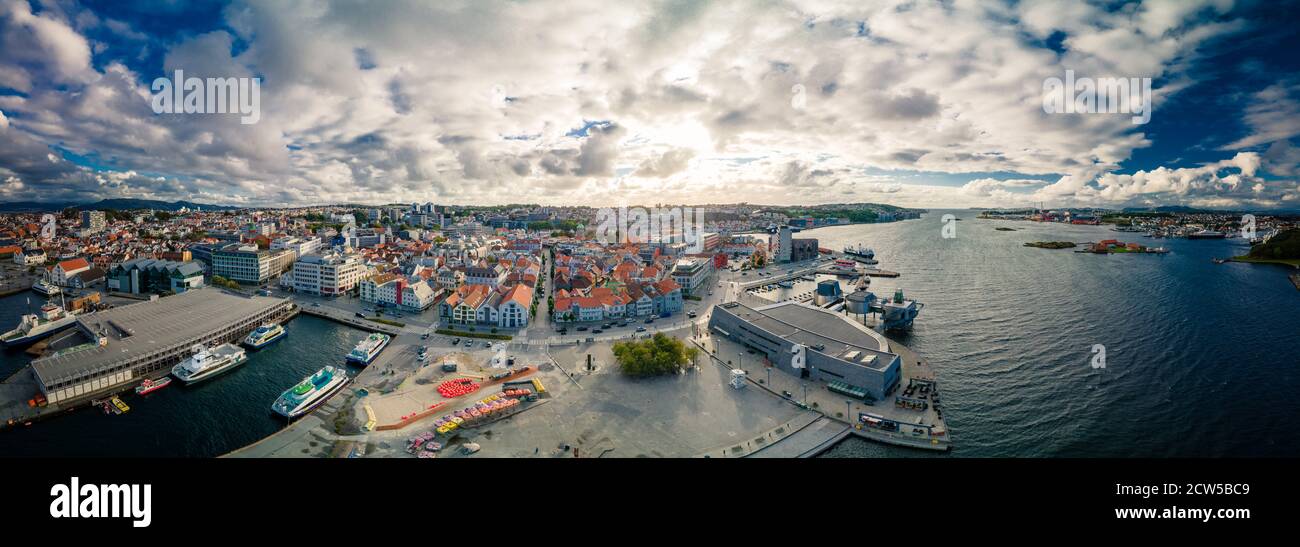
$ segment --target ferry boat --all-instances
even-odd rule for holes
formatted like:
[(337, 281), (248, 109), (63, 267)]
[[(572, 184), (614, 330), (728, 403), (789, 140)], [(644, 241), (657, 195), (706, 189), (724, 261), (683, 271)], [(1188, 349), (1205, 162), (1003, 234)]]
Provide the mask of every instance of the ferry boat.
[(247, 358), (245, 350), (232, 344), (227, 343), (210, 349), (202, 345), (195, 345), (193, 349), (194, 353), (192, 357), (173, 367), (171, 374), (187, 385), (193, 384), (210, 378), (232, 369), (245, 362)]
[(288, 332), (278, 324), (272, 323), (270, 324), (262, 325), (247, 336), (243, 341), (243, 345), (251, 349), (256, 350), (263, 348), (283, 338)]
[(331, 366), (326, 366), (282, 393), (279, 397), (270, 407), (273, 411), (287, 418), (293, 418), (306, 414), (327, 400), (350, 382), (345, 370)]
[(874, 259), (874, 250), (860, 244), (857, 246), (846, 246), (842, 252), (847, 255), (860, 262), (871, 265), (878, 264), (878, 261)]
[(346, 360), (351, 363), (355, 363), (363, 366), (367, 365), (384, 349), (391, 339), (388, 335), (380, 333), (373, 333), (364, 339), (347, 355)]
[(166, 387), (172, 382), (172, 378), (170, 376), (166, 376), (157, 380), (145, 379), (140, 385), (135, 388), (135, 393), (138, 395), (145, 395)]
[(48, 303), (41, 307), (40, 314), (28, 314), (23, 316), (18, 326), (0, 336), (0, 341), (5, 346), (15, 346), (29, 344), (75, 325), (76, 321), (74, 314), (66, 312), (62, 307), (52, 303)]
[(42, 279), (37, 281), (32, 285), (31, 289), (39, 294), (46, 296), (52, 296), (60, 294), (62, 292), (61, 288), (46, 280)]
[(1207, 230), (1201, 230), (1187, 235), (1187, 239), (1221, 239), (1225, 238), (1227, 234), (1223, 232)]

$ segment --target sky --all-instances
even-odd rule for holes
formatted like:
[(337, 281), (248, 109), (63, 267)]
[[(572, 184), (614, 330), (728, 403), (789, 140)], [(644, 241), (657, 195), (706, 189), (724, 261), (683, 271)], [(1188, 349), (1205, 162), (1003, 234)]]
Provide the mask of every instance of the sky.
[[(871, 202), (913, 207), (1137, 207), (1169, 205), (1233, 209), (1300, 209), (1300, 40), (1296, 2), (1192, 0), (1126, 2), (872, 1), (621, 2), (574, 0), (559, 2), (278, 0), (273, 2), (0, 0), (0, 201), (89, 202), (105, 198), (142, 198), (263, 207), (335, 203), (542, 204), (760, 203), (778, 205)], [(259, 78), (258, 121), (242, 124), (240, 114), (155, 112), (153, 83), (178, 71), (191, 78)], [(1092, 78), (1151, 78), (1150, 123), (1124, 113), (1047, 113), (1045, 81), (1067, 75)]]

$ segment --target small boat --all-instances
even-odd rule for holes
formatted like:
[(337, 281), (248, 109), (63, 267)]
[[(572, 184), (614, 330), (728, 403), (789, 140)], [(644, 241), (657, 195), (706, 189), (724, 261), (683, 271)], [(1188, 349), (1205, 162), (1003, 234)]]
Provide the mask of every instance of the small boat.
[(115, 414), (123, 414), (130, 411), (130, 407), (118, 397), (114, 396), (109, 400), (115, 409)]
[(173, 381), (170, 375), (157, 380), (145, 379), (140, 385), (135, 388), (135, 393), (138, 395), (145, 395), (166, 387)]

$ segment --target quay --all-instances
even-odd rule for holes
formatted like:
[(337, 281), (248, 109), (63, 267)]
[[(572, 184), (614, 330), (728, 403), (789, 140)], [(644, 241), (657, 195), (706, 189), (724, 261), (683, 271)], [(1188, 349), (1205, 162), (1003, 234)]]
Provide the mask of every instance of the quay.
[(89, 342), (51, 353), (35, 360), (0, 384), (0, 427), (29, 423), (129, 389), (144, 379), (165, 376), (173, 366), (188, 357), (193, 346), (237, 342), (263, 323), (288, 321), (299, 309), (288, 299), (260, 296), (251, 296), (205, 287), (166, 297), (79, 316), (75, 328)]
[(346, 311), (335, 308), (305, 306), (298, 308), (300, 312), (309, 315), (326, 319), (363, 330), (371, 332), (377, 332), (394, 336), (402, 335), (402, 328), (395, 326), (355, 317), (355, 315), (349, 315)]
[[(800, 428), (767, 448), (752, 451), (752, 456), (813, 457), (850, 435), (882, 443), (927, 450), (949, 451), (953, 443), (942, 413), (935, 373), (912, 350), (865, 326), (823, 310), (791, 302), (754, 308), (731, 302), (714, 309), (708, 323), (708, 338), (693, 341), (719, 366), (744, 370), (747, 382), (802, 408), (813, 410), (839, 426), (823, 423), (816, 427)], [(749, 451), (731, 447), (727, 456), (750, 456)]]

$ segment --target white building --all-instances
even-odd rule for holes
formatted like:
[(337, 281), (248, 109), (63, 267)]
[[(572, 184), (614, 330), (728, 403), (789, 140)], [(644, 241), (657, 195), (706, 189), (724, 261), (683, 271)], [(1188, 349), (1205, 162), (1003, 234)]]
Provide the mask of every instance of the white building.
[(686, 295), (699, 296), (697, 290), (708, 282), (714, 270), (711, 259), (699, 257), (679, 259), (675, 264), (671, 274), (673, 279), (681, 288)]
[(320, 238), (313, 237), (309, 238), (287, 237), (282, 237), (271, 241), (269, 248), (272, 250), (285, 249), (291, 250), (299, 257), (303, 257), (318, 252), (322, 246), (322, 242)]
[(23, 266), (41, 265), (46, 263), (47, 257), (43, 250), (37, 248), (33, 249), (24, 249), (14, 254), (13, 260), (17, 264)]
[(294, 263), (292, 273), (292, 284), (294, 291), (322, 295), (336, 295), (345, 293), (357, 285), (368, 270), (360, 258), (354, 255), (331, 254), (311, 254), (303, 256)]
[(438, 293), (423, 280), (413, 282), (400, 275), (394, 274), (381, 274), (364, 279), (360, 283), (360, 296), (363, 301), (367, 302), (396, 307), (403, 310), (418, 313), (430, 307), (436, 299)]

